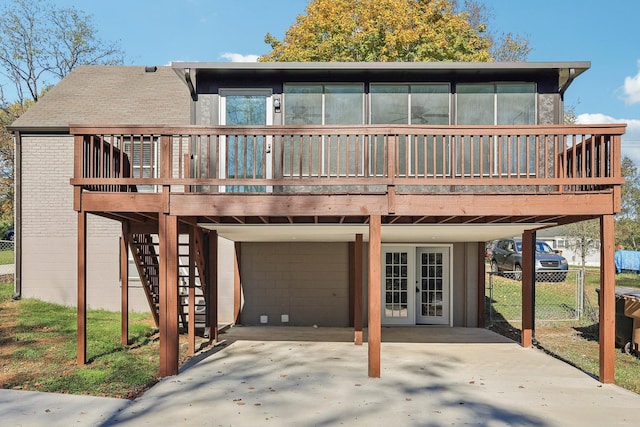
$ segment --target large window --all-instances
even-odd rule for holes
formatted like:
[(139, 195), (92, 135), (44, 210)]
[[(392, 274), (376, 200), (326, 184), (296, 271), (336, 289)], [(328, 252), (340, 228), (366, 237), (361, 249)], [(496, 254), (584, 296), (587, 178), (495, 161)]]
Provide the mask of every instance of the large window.
[(372, 83), (370, 87), (370, 124), (407, 124), (446, 125), (450, 123), (449, 117), (450, 105), (450, 90), (448, 84), (378, 84)]
[(534, 83), (497, 83), (495, 84), (458, 84), (456, 88), (456, 123), (460, 125), (531, 125), (536, 124), (536, 89)]
[[(359, 84), (286, 84), (284, 92), (284, 125), (360, 125), (364, 123), (364, 85)], [(283, 170), (284, 176), (353, 176), (363, 174), (362, 157), (362, 137), (347, 137), (291, 136), (285, 138)]]
[(364, 116), (364, 97), (363, 84), (285, 84), (284, 119), (284, 125), (343, 124), (363, 124)]
[[(424, 84), (390, 84), (372, 83), (370, 87), (370, 124), (381, 124), (446, 125), (450, 124), (450, 91), (449, 84), (444, 83)], [(396, 142), (398, 149), (398, 172), (401, 176), (430, 175), (441, 175), (444, 170), (448, 170), (447, 166), (441, 161), (445, 147), (444, 136), (440, 135), (427, 136), (423, 135), (398, 135)], [(376, 174), (383, 169), (386, 161), (383, 155), (371, 157), (371, 166), (372, 174)], [(376, 140), (376, 153), (384, 153), (384, 136), (379, 136)]]
[[(461, 125), (536, 125), (536, 87), (534, 83), (484, 83), (482, 84), (458, 84), (456, 88), (456, 124)], [(505, 135), (491, 139), (487, 136), (471, 136), (457, 137), (454, 142), (455, 158), (456, 175), (490, 175), (494, 174), (509, 175), (535, 175), (535, 142), (533, 137), (521, 137)], [(491, 158), (487, 153), (493, 153)]]

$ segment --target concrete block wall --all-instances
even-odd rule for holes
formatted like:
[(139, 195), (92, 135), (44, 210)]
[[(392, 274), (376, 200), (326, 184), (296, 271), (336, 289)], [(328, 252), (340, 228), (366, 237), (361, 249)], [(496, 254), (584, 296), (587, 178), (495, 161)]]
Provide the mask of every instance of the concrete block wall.
[[(242, 243), (241, 274), (244, 302), (241, 314), (241, 323), (247, 325), (261, 325), (261, 316), (267, 316), (268, 325), (316, 326), (348, 326), (349, 301), (348, 282), (348, 243), (288, 243)], [(289, 322), (281, 322), (283, 314), (289, 316)]]

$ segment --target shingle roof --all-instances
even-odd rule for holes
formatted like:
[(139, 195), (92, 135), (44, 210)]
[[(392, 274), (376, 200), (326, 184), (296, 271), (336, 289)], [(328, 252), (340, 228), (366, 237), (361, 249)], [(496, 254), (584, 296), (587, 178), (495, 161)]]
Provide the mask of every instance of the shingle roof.
[(151, 124), (186, 125), (190, 123), (190, 97), (188, 87), (177, 75), (171, 67), (158, 67), (156, 72), (145, 72), (145, 66), (80, 66), (62, 80), (12, 124), (11, 128), (21, 130), (30, 129), (65, 128), (72, 124)]

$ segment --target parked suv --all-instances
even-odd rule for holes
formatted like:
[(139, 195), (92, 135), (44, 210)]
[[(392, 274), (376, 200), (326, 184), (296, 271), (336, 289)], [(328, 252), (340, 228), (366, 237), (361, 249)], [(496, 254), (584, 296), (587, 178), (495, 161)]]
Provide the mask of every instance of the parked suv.
[[(495, 273), (502, 272), (510, 272), (511, 277), (517, 280), (521, 280), (522, 262), (522, 241), (519, 239), (503, 239), (495, 242), (491, 249), (490, 254), (491, 271)], [(541, 281), (555, 281), (560, 282), (565, 280), (568, 267), (568, 263), (566, 259), (558, 254), (546, 243), (542, 241), (536, 241), (535, 250), (535, 262), (536, 280)]]

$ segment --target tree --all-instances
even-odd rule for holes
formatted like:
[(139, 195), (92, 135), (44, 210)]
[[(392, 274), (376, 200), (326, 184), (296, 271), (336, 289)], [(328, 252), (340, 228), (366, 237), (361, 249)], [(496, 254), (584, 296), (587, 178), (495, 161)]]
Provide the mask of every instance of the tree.
[(589, 220), (570, 224), (562, 228), (566, 238), (566, 246), (574, 251), (578, 255), (581, 257), (581, 267), (585, 269), (587, 256), (599, 250), (600, 248), (600, 228), (598, 220)]
[(0, 73), (8, 79), (2, 86), (13, 84), (17, 95), (17, 101), (22, 104), (29, 99), (37, 101), (42, 90), (62, 78), (79, 64), (118, 64), (123, 62), (123, 52), (116, 44), (99, 40), (91, 16), (72, 8), (56, 8), (43, 0), (14, 0), (0, 8)]
[[(90, 16), (73, 8), (56, 8), (42, 0), (13, 0), (0, 7), (0, 76), (5, 77), (0, 80), (0, 217), (5, 224), (13, 223), (13, 213), (14, 151), (12, 134), (6, 128), (16, 119), (52, 85), (81, 64), (120, 64), (123, 60), (123, 51), (115, 44), (98, 39), (95, 25)], [(6, 98), (7, 86), (13, 86), (16, 100), (9, 102)]]
[(521, 60), (529, 53), (528, 42), (519, 36), (508, 34), (502, 37), (502, 45), (496, 45), (497, 38), (487, 30), (487, 21), (490, 16), (489, 10), (475, 1), (465, 1), (461, 7), (456, 0), (314, 0), (307, 6), (306, 15), (299, 15), (295, 23), (287, 31), (282, 42), (269, 33), (265, 37), (265, 42), (271, 46), (272, 51), (260, 57), (260, 61), (316, 61), (321, 62), (372, 61), (473, 61), (484, 62), (498, 59)]
[(621, 191), (621, 212), (617, 215), (615, 227), (616, 237), (616, 242), (630, 249), (637, 250), (640, 245), (640, 222), (637, 217), (640, 213), (640, 178), (637, 167), (629, 157), (624, 156), (621, 163), (621, 170), (622, 176), (626, 178)]
[(13, 188), (14, 152), (13, 135), (6, 128), (23, 113), (29, 105), (24, 105), (17, 102), (0, 109), (0, 217), (4, 224), (0, 224), (0, 230), (3, 232), (13, 224), (13, 199), (14, 193)]

